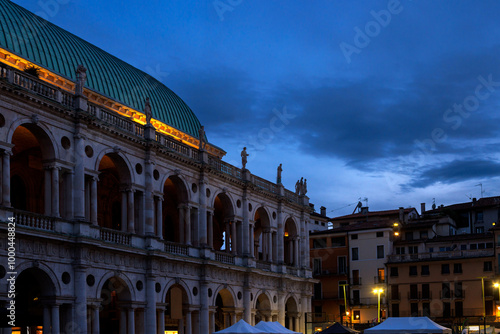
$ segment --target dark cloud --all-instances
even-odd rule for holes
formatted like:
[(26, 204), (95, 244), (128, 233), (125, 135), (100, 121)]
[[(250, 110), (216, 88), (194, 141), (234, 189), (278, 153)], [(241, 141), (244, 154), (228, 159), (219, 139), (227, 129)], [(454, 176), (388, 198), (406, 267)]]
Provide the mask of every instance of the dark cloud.
[(456, 160), (423, 170), (419, 176), (414, 178), (407, 186), (411, 188), (424, 188), (436, 183), (449, 184), (470, 180), (475, 180), (485, 178), (490, 178), (498, 176), (498, 172), (500, 169), (500, 162), (492, 160), (481, 159), (479, 160)]

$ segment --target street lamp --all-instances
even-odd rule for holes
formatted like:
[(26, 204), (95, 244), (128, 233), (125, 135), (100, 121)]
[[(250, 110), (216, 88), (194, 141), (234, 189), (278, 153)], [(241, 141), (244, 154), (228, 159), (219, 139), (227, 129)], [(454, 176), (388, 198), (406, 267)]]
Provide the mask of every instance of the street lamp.
[(381, 293), (385, 292), (384, 291), (381, 287), (380, 289), (374, 289), (373, 292), (374, 293), (378, 295), (378, 306), (377, 321), (380, 322), (381, 315), (380, 314), (380, 297)]
[(498, 288), (499, 292), (499, 303), (500, 301), (500, 283), (494, 283), (494, 287), (497, 288)]

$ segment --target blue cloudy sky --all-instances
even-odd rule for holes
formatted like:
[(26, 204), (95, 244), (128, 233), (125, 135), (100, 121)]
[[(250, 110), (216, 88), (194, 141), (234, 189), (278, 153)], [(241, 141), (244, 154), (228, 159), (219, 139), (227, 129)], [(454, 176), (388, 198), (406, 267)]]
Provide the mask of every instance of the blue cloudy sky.
[(208, 139), (228, 152), (224, 160), (239, 166), (241, 148), (246, 145), (250, 155), (247, 167), (252, 173), (275, 181), (277, 164), (283, 163), (283, 182), (290, 190), (301, 176), (308, 179), (308, 194), (315, 206), (326, 206), (331, 217), (351, 213), (354, 206), (344, 207), (366, 197), (371, 211), (413, 206), (420, 210), (420, 202), (447, 204), (469, 201), (468, 197), (481, 197), (479, 183), (483, 184), (484, 196), (500, 196), (500, 57), (500, 1), (382, 0), (378, 1), (288, 0), (277, 1), (245, 0), (154, 0), (145, 2), (116, 0), (15, 0), (13, 1), (158, 78), (187, 102), (205, 126)]

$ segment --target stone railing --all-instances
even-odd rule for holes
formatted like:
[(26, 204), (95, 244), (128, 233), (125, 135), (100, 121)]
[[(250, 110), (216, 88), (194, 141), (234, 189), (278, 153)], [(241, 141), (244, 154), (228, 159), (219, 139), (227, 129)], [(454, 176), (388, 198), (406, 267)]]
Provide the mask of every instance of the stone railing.
[(64, 91), (61, 92), (62, 96), (62, 100), (61, 103), (65, 106), (69, 107), (73, 107), (74, 105), (74, 97), (73, 95), (68, 93)]
[(225, 252), (215, 252), (215, 260), (219, 262), (230, 264), (235, 264), (235, 259), (234, 255), (229, 254)]
[(278, 193), (278, 190), (276, 184), (254, 175), (253, 178), (253, 183), (258, 187), (269, 192), (274, 193)]
[(164, 242), (165, 248), (165, 252), (169, 253), (185, 255), (189, 255), (189, 251), (188, 246), (181, 244), (174, 243), (168, 242)]
[(100, 232), (100, 236), (101, 240), (108, 242), (117, 243), (115, 244), (130, 245), (131, 243), (131, 235), (125, 232), (110, 229), (106, 228), (101, 228)]
[(296, 203), (299, 203), (299, 196), (295, 193), (291, 191), (285, 189), (285, 197), (289, 200)]
[(53, 100), (58, 100), (57, 96), (58, 90), (46, 84), (42, 81), (38, 79), (33, 76), (26, 74), (22, 74), (22, 72), (14, 72), (13, 75), (14, 82), (13, 83), (19, 86), (36, 93), (37, 94)]
[(33, 213), (26, 212), (14, 211), (13, 214), (14, 218), (17, 225), (29, 227), (39, 229), (50, 231), (55, 231), (55, 218)]
[(287, 266), (286, 269), (287, 274), (288, 274), (292, 275), (297, 276), (299, 272), (298, 268), (293, 267), (289, 266)]
[(425, 260), (436, 259), (443, 259), (466, 258), (483, 257), (494, 256), (494, 250), (492, 247), (491, 249), (469, 250), (443, 251), (445, 252), (429, 252), (413, 254), (389, 255), (387, 260), (390, 262), (408, 262)]
[(218, 171), (238, 178), (241, 179), (241, 169), (240, 169), (221, 160), (213, 157), (209, 156), (208, 162), (211, 167)]
[(269, 271), (271, 270), (271, 263), (259, 261), (256, 261), (256, 268), (259, 269)]
[[(197, 149), (191, 147), (179, 141), (178, 141), (171, 137), (157, 132), (156, 135), (156, 141), (163, 146), (164, 146), (170, 149), (170, 150), (178, 153), (189, 158), (199, 157), (198, 156), (198, 154)], [(193, 152), (196, 151), (196, 153)]]

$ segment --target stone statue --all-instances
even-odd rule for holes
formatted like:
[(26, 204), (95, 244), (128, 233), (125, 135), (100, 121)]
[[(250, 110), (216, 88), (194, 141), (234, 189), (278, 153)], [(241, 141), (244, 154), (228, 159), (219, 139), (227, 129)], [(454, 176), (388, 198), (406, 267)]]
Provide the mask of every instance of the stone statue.
[(83, 89), (86, 82), (87, 74), (86, 75), (87, 69), (82, 65), (78, 65), (78, 66), (76, 70), (76, 81), (75, 94), (78, 95), (83, 95)]
[(204, 150), (206, 145), (205, 137), (205, 133), (204, 126), (201, 126), (199, 130), (199, 148), (200, 150)]
[(281, 184), (282, 183), (281, 181), (282, 169), (282, 165), (281, 162), (277, 169), (277, 184)]
[(300, 191), (300, 182), (298, 179), (295, 185), (295, 194), (296, 194), (298, 195)]
[(303, 195), (304, 184), (303, 182), (303, 178), (302, 176), (299, 182), (299, 195)]
[(304, 179), (303, 187), (302, 190), (303, 194), (301, 195), (306, 195), (307, 191), (307, 179)]
[(246, 151), (246, 147), (244, 147), (241, 153), (242, 162), (242, 166), (244, 166), (241, 168), (245, 169), (246, 167), (247, 162), (247, 158), (249, 155)]
[(150, 101), (149, 97), (147, 97), (145, 102), (144, 109), (144, 113), (146, 117), (146, 125), (150, 125), (151, 124), (152, 112), (151, 108)]

